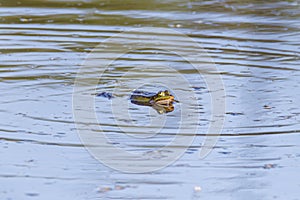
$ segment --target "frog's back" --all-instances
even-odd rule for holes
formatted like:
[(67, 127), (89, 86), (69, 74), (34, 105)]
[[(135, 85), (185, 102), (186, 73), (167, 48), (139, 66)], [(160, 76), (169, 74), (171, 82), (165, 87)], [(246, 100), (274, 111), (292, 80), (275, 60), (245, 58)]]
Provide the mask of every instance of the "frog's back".
[(151, 98), (156, 94), (154, 93), (148, 92), (136, 90), (136, 91), (133, 92), (130, 98), (131, 102), (136, 104), (143, 105), (151, 105), (151, 102), (150, 104)]

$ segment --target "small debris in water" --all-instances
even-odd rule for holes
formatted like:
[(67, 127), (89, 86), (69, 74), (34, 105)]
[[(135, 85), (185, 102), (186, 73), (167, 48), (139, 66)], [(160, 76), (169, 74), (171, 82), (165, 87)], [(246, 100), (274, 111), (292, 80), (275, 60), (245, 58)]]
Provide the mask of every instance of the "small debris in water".
[(231, 154), (231, 152), (227, 152), (223, 151), (222, 152), (218, 152), (225, 155), (230, 154)]
[(267, 105), (264, 105), (264, 109), (270, 109), (273, 108)]
[(53, 60), (61, 60), (61, 58), (59, 57), (52, 57), (50, 58), (51, 62)]
[(114, 189), (117, 190), (124, 190), (126, 188), (120, 185), (116, 185)]
[(167, 26), (174, 28), (181, 28), (182, 26), (182, 24), (170, 24)]
[(29, 18), (30, 19), (24, 18), (23, 18), (18, 19), (22, 22), (29, 22), (33, 20)]
[(194, 189), (195, 192), (199, 192), (203, 189), (199, 186), (195, 186)]
[(112, 190), (112, 188), (110, 187), (99, 187), (98, 192), (103, 193), (107, 192)]
[(197, 86), (193, 86), (193, 89), (198, 90), (202, 90), (207, 89), (205, 87)]
[(102, 187), (99, 187), (97, 191), (100, 193), (103, 193), (108, 192), (114, 190), (123, 190), (128, 187), (130, 186), (126, 186), (116, 185), (113, 187), (106, 186)]
[(33, 193), (30, 192), (25, 194), (27, 195), (26, 196), (34, 197), (39, 196), (39, 193), (35, 193), (31, 192)]
[(269, 169), (274, 168), (278, 165), (275, 164), (265, 164), (263, 168), (265, 169)]
[(111, 93), (105, 92), (100, 92), (102, 93), (97, 93), (96, 96), (98, 96), (110, 99), (114, 97), (113, 96)]
[(226, 112), (226, 114), (234, 116), (243, 115), (244, 115), (244, 113), (238, 112)]

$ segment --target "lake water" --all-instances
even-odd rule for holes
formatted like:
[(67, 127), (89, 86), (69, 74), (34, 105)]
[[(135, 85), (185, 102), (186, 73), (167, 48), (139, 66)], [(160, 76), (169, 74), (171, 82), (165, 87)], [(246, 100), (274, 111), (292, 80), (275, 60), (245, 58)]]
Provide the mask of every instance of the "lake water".
[[(0, 199), (204, 199), (299, 199), (300, 193), (299, 173), (300, 161), (300, 88), (300, 2), (295, 0), (266, 2), (260, 1), (220, 1), (178, 1), (174, 0), (160, 1), (72, 0), (68, 1), (50, 0), (26, 0), (16, 1), (0, 0), (0, 88), (2, 92), (0, 112)], [(91, 135), (105, 134), (113, 146), (141, 155), (151, 161), (149, 171), (145, 173), (125, 173), (122, 167), (133, 164), (124, 158), (114, 157), (113, 150), (102, 148), (103, 155), (108, 155), (115, 167), (120, 166), (120, 171), (95, 159), (82, 142), (81, 130), (89, 131)], [(174, 111), (161, 115), (153, 108), (131, 104), (129, 98), (132, 91), (137, 89), (152, 92), (169, 89), (180, 102), (174, 104)], [(87, 112), (87, 108), (77, 106), (74, 97), (80, 69), (87, 69), (86, 79), (98, 78), (97, 84), (90, 82), (87, 87), (81, 88), (94, 103), (96, 124), (81, 115), (76, 115), (76, 111)], [(204, 158), (198, 157), (205, 144), (207, 132), (211, 135), (207, 138), (214, 138), (219, 132), (209, 132), (210, 125), (222, 118), (219, 126), (224, 126), (211, 152)], [(184, 154), (179, 159), (172, 159), (168, 166), (162, 166), (165, 154), (178, 151)], [(88, 69), (89, 62), (97, 51), (104, 58)], [(186, 58), (191, 58), (200, 63), (206, 56), (210, 59), (195, 68)], [(93, 95), (102, 92), (114, 95), (111, 99)], [(178, 135), (184, 144), (175, 145), (170, 142)], [(119, 58), (113, 46), (118, 50), (127, 50)], [(208, 77), (222, 77), (210, 82)], [(100, 127), (101, 131), (92, 129), (90, 125)], [(171, 143), (164, 153), (161, 148)], [(202, 47), (200, 56), (198, 44)], [(111, 36), (118, 39), (110, 41)], [(113, 61), (106, 67), (107, 61)], [(221, 91), (221, 96), (214, 95)], [(217, 118), (212, 118), (215, 111)]]

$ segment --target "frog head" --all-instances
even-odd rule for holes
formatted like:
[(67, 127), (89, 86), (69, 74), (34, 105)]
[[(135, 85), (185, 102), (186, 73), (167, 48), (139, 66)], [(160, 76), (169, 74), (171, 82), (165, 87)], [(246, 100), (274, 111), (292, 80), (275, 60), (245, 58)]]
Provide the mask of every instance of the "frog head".
[(174, 96), (170, 94), (171, 93), (167, 90), (163, 91), (159, 91), (156, 95), (154, 95), (151, 99), (152, 102), (157, 104), (166, 105), (173, 102), (174, 100)]

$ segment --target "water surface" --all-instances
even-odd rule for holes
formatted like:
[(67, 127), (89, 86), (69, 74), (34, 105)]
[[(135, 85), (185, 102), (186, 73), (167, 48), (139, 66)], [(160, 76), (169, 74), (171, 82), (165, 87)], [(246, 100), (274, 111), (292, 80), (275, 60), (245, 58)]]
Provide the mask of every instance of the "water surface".
[[(79, 1), (33, 0), (12, 1), (0, 0), (0, 86), (2, 93), (0, 100), (0, 149), (2, 161), (0, 165), (0, 199), (220, 199), (299, 199), (299, 140), (300, 122), (299, 95), (300, 73), (299, 69), (300, 37), (299, 31), (300, 21), (299, 1), (274, 1), (270, 2), (254, 1), (150, 1)], [(141, 174), (128, 174), (116, 171), (101, 164), (90, 155), (80, 141), (74, 123), (72, 107), (72, 93), (77, 72), (90, 51), (102, 41), (121, 32), (138, 27), (161, 27), (176, 30), (187, 35), (200, 44), (209, 54), (222, 76), (226, 93), (226, 118), (222, 135), (211, 154), (203, 160), (199, 160), (199, 153), (210, 119), (211, 110), (210, 93), (205, 82), (189, 64), (177, 56), (158, 50), (131, 51), (112, 64), (103, 77), (103, 82), (99, 84), (98, 91), (113, 92), (118, 85), (118, 81), (126, 79), (126, 83), (133, 85), (146, 78), (173, 76), (172, 72), (164, 73), (160, 71), (144, 74), (139, 70), (142, 65), (169, 66), (187, 78), (192, 85), (186, 91), (192, 90), (195, 95), (195, 102), (192, 106), (194, 112), (200, 115), (197, 124), (200, 128), (193, 143), (186, 151), (183, 157), (168, 167), (151, 173)], [(139, 130), (127, 128), (133, 132), (128, 136), (119, 130), (110, 110), (111, 100), (104, 98), (95, 98), (96, 112), (103, 129), (114, 142), (133, 152), (151, 152), (164, 145), (174, 137), (178, 128), (182, 104), (176, 104), (173, 112), (163, 115), (167, 120), (166, 126), (160, 134), (149, 138), (144, 138)], [(115, 94), (117, 99), (121, 99), (130, 106), (129, 113), (142, 130), (150, 131), (153, 126), (146, 128), (149, 118), (157, 119), (163, 117), (150, 108), (131, 105), (128, 100), (130, 92), (125, 90)], [(169, 45), (176, 45), (179, 49), (189, 48), (192, 53), (195, 49), (191, 46), (186, 46), (171, 35), (161, 35), (157, 32), (156, 36), (169, 38)], [(147, 89), (155, 91), (163, 88), (163, 86), (154, 86)], [(126, 41), (139, 36), (134, 34), (122, 39)], [(129, 69), (134, 76), (122, 77)], [(176, 85), (167, 85), (171, 90), (176, 89)], [(205, 70), (201, 73), (211, 73)]]

